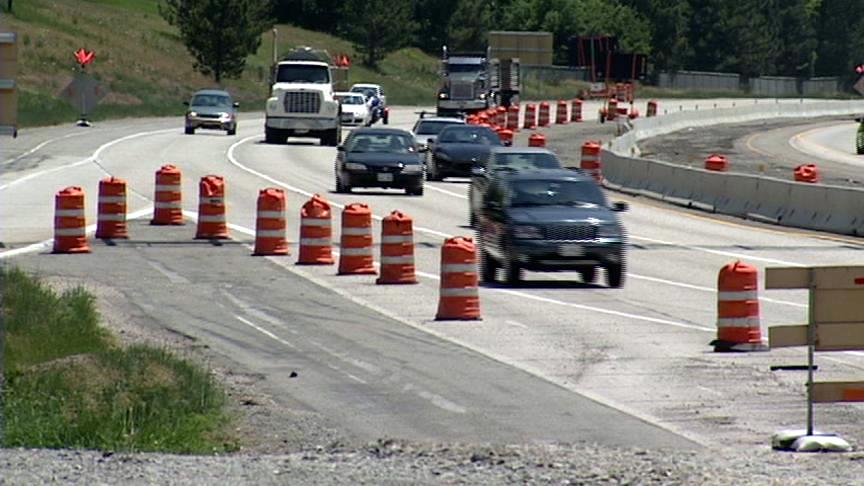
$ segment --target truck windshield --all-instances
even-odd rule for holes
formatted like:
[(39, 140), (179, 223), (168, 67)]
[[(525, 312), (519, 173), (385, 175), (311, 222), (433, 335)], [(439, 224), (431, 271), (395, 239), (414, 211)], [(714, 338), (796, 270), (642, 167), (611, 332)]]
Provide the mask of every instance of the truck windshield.
[(329, 84), (331, 81), (328, 67), (316, 65), (283, 64), (278, 66), (276, 82), (311, 83)]
[(454, 74), (463, 74), (478, 73), (483, 71), (484, 67), (479, 64), (448, 64), (447, 69), (449, 73)]

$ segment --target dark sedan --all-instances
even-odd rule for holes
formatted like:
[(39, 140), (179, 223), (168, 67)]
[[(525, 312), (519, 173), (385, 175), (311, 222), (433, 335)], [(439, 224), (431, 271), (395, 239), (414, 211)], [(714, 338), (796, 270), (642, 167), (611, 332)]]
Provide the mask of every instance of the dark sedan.
[(337, 193), (348, 193), (355, 187), (403, 188), (408, 195), (423, 195), (424, 168), (423, 160), (411, 133), (405, 130), (388, 128), (361, 128), (351, 132), (343, 145), (337, 147), (337, 157), (335, 165), (335, 184)]
[(427, 161), (427, 180), (439, 181), (449, 176), (470, 177), (472, 168), (487, 157), (491, 147), (503, 146), (500, 138), (494, 131), (487, 127), (466, 124), (448, 126), (441, 131), (436, 140), (430, 143), (429, 154)]

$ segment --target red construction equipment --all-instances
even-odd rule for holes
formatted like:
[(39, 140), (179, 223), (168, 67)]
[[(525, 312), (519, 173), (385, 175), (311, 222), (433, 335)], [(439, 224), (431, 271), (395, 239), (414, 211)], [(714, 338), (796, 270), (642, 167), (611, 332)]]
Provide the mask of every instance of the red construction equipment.
[(201, 178), (199, 185), (199, 205), (197, 229), (195, 239), (226, 239), (230, 237), (227, 226), (225, 196), (225, 185), (223, 176), (208, 175)]
[(713, 154), (705, 159), (705, 169), (712, 171), (719, 171), (724, 172), (729, 170), (729, 161), (724, 155)]
[(342, 216), (340, 252), (338, 275), (377, 274), (374, 265), (372, 225), (371, 210), (367, 204), (359, 203), (353, 203), (348, 205), (343, 209)]
[(599, 142), (587, 141), (583, 143), (581, 150), (581, 155), (580, 168), (590, 174), (601, 185), (604, 179), (602, 172), (601, 155), (601, 146)]
[(464, 237), (454, 237), (446, 239), (442, 248), (441, 259), (440, 294), (436, 320), (477, 320), (481, 319), (480, 315), (476, 248), (472, 238)]
[(756, 351), (768, 349), (762, 338), (761, 331), (758, 292), (758, 269), (743, 262), (737, 261), (726, 265), (720, 271), (718, 277), (717, 332), (717, 339), (711, 342), (716, 351)]
[(181, 181), (182, 177), (181, 172), (178, 168), (172, 165), (164, 165), (156, 172), (155, 179), (154, 214), (150, 224), (157, 225), (180, 225), (184, 224), (182, 209), (182, 190)]
[(413, 229), (413, 222), (410, 217), (394, 209), (391, 214), (383, 218), (382, 225), (380, 261), (380, 275), (375, 284), (416, 284), (417, 280), (415, 275)]
[(299, 254), (297, 264), (314, 265), (330, 265), (335, 263), (332, 253), (332, 239), (331, 208), (329, 203), (318, 194), (314, 194), (310, 200), (305, 203), (301, 209), (301, 220), (299, 244)]
[(86, 235), (85, 202), (85, 195), (81, 187), (68, 187), (55, 194), (55, 207), (54, 230), (53, 253), (89, 253), (90, 249)]
[(253, 255), (257, 256), (272, 255), (289, 255), (289, 250), (286, 239), (286, 196), (284, 190), (277, 188), (266, 188), (259, 191), (257, 203), (255, 245)]
[(124, 239), (128, 238), (126, 219), (127, 208), (126, 203), (126, 182), (120, 178), (110, 177), (99, 181), (99, 187), (96, 238), (105, 239)]

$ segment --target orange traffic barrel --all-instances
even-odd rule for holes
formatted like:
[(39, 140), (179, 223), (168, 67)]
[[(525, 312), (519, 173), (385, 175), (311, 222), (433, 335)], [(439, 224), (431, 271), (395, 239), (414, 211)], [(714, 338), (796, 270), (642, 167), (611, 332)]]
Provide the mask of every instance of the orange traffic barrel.
[(468, 237), (454, 237), (446, 240), (442, 248), (439, 305), (435, 320), (481, 320), (480, 314), (476, 248), (473, 239)]
[(415, 272), (414, 254), (413, 223), (412, 218), (394, 209), (391, 214), (383, 218), (382, 225), (380, 259), (380, 275), (375, 284), (413, 284), (417, 283)]
[(815, 164), (798, 165), (794, 170), (794, 180), (798, 182), (815, 183), (819, 182), (820, 178), (820, 174), (818, 168)]
[(495, 110), (496, 115), (496, 125), (500, 127), (506, 127), (507, 110), (508, 109), (502, 106), (498, 106)]
[(507, 128), (500, 128), (497, 132), (500, 140), (505, 146), (509, 146), (513, 144), (514, 135), (513, 131)]
[(321, 265), (329, 265), (335, 263), (332, 254), (332, 241), (331, 208), (329, 203), (318, 194), (314, 194), (310, 200), (305, 203), (301, 209), (301, 213), (298, 264)]
[(96, 238), (113, 239), (124, 239), (128, 238), (126, 218), (127, 214), (126, 182), (120, 178), (110, 177), (99, 181), (99, 187)]
[(55, 194), (55, 209), (53, 253), (86, 253), (91, 251), (86, 236), (86, 226), (84, 192), (80, 187), (68, 187)]
[(529, 136), (529, 146), (534, 147), (546, 147), (546, 139), (545, 135), (535, 132)]
[(608, 99), (606, 114), (606, 119), (611, 121), (616, 119), (618, 112), (618, 101), (615, 97)]
[(284, 190), (277, 188), (266, 188), (259, 191), (257, 202), (256, 226), (254, 255), (258, 256), (269, 255), (288, 255), (289, 251), (286, 239), (286, 196)]
[(571, 113), (570, 122), (582, 122), (583, 120), (582, 111), (583, 101), (580, 99), (573, 99), (571, 103)]
[(511, 105), (507, 110), (507, 120), (506, 127), (510, 130), (515, 133), (519, 130), (519, 117), (520, 109), (518, 105)]
[(712, 171), (728, 171), (729, 167), (729, 161), (724, 155), (713, 154), (705, 159), (705, 169)]
[(736, 261), (721, 268), (718, 277), (717, 339), (711, 342), (714, 347), (715, 351), (758, 351), (767, 349), (762, 337), (760, 322), (760, 316), (758, 294), (758, 272), (757, 268), (742, 262)]
[(652, 117), (657, 116), (658, 102), (655, 100), (650, 100), (647, 102), (646, 117)]
[(587, 141), (582, 145), (581, 154), (580, 168), (590, 174), (598, 183), (602, 183), (603, 179), (601, 159), (601, 145), (597, 142), (591, 141)]
[(339, 265), (338, 270), (338, 275), (365, 274), (373, 274), (377, 273), (374, 266), (372, 226), (371, 210), (367, 204), (361, 203), (353, 203), (348, 205), (343, 209), (342, 216)]
[(157, 225), (184, 225), (182, 209), (182, 192), (181, 181), (182, 175), (180, 170), (176, 167), (172, 165), (164, 165), (156, 172), (155, 181), (154, 214), (150, 224)]
[(208, 175), (201, 178), (199, 185), (199, 205), (197, 229), (195, 239), (229, 239), (226, 216), (225, 191), (224, 177), (215, 175)]
[(569, 124), (568, 109), (568, 103), (564, 100), (558, 100), (556, 108), (556, 124)]
[(637, 108), (635, 108), (631, 103), (631, 106), (628, 114), (627, 115), (629, 119), (633, 119), (638, 118), (640, 114)]
[(549, 103), (544, 101), (540, 103), (539, 107), (538, 120), (538, 126), (542, 127), (546, 127), (550, 126), (550, 107)]
[(523, 128), (528, 129), (532, 129), (536, 128), (537, 121), (536, 120), (536, 105), (532, 103), (526, 104), (524, 119), (523, 124)]

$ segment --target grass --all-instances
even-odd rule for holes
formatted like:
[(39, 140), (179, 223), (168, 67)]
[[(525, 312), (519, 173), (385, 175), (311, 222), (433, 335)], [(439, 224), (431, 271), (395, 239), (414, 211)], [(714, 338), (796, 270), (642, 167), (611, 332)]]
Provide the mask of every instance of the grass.
[(146, 346), (120, 347), (100, 325), (93, 296), (80, 287), (59, 294), (20, 270), (0, 268), (0, 286), (5, 337), (3, 358), (5, 383), (2, 406), (4, 430), (2, 436), (6, 447), (82, 448), (118, 451), (156, 451), (182, 453), (209, 453), (236, 450), (236, 443), (225, 431), (230, 419), (223, 410), (226, 395), (205, 370), (164, 350)]

